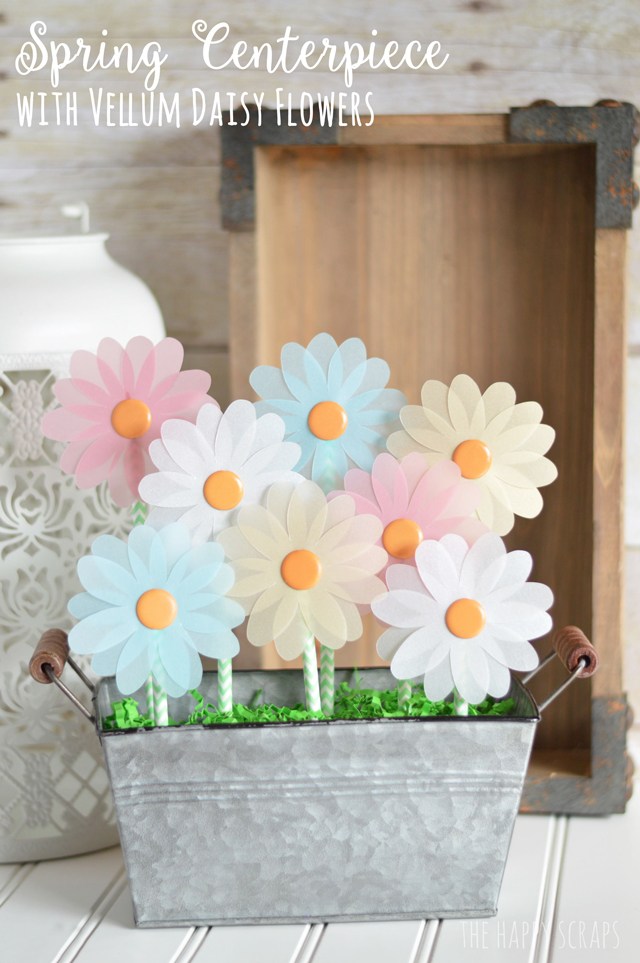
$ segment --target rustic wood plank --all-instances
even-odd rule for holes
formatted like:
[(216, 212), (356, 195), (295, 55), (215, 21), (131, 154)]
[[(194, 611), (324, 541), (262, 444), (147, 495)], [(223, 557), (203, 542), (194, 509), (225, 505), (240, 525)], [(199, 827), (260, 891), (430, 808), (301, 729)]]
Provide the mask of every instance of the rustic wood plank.
[(229, 239), (229, 318), (230, 384), (232, 398), (255, 397), (253, 393), (247, 395), (248, 376), (260, 357), (260, 335), (259, 320), (256, 314), (256, 239), (252, 232), (230, 234)]
[(623, 231), (596, 231), (594, 382), (593, 471), (593, 515), (595, 523), (593, 554), (593, 611), (592, 642), (604, 655), (601, 668), (592, 681), (592, 689), (595, 696), (617, 695), (622, 689), (622, 600), (621, 595), (623, 552), (622, 515), (623, 488), (625, 351), (625, 267), (626, 237)]
[(482, 920), (446, 920), (441, 922), (433, 962), (440, 963), (467, 957), (481, 959), (487, 963), (508, 963), (512, 960), (529, 960), (541, 916), (545, 886), (549, 869), (555, 817), (545, 816), (517, 816), (507, 862), (496, 917)]
[(434, 115), (424, 116), (396, 115), (378, 117), (371, 126), (341, 128), (338, 132), (338, 140), (341, 145), (423, 144), (439, 145), (504, 143), (507, 139), (507, 114), (483, 115)]
[[(93, 907), (123, 870), (122, 857), (119, 849), (112, 849), (89, 855), (40, 863), (27, 877), (19, 888), (0, 910), (0, 931), (2, 935), (2, 950), (8, 960), (27, 960), (31, 963), (50, 963), (73, 939), (91, 915)], [(34, 925), (34, 908), (37, 908), (37, 925)]]
[[(218, 402), (223, 409), (227, 407), (231, 399), (230, 392), (229, 367), (229, 355), (226, 349), (191, 348), (187, 346), (185, 352), (184, 368), (196, 368), (210, 372), (212, 379), (210, 393)], [(173, 334), (173, 330), (168, 333)]]

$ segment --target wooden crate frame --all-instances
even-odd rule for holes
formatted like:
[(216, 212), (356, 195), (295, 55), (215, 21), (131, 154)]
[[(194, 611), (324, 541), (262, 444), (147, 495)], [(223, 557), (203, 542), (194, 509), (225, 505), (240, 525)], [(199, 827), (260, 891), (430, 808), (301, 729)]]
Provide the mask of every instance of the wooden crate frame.
[[(633, 148), (637, 140), (638, 114), (631, 105), (611, 102), (593, 107), (561, 108), (547, 102), (513, 110), (507, 115), (380, 116), (371, 127), (279, 126), (275, 112), (263, 112), (260, 126), (255, 113), (249, 126), (236, 125), (228, 115), (223, 131), (221, 202), (224, 227), (230, 232), (230, 354), (232, 397), (247, 395), (247, 375), (255, 364), (273, 360), (273, 349), (260, 330), (258, 295), (259, 280), (256, 230), (256, 168), (267, 155), (262, 148), (294, 157), (296, 149), (365, 149), (391, 146), (462, 148), (477, 152), (508, 149), (529, 157), (555, 150), (566, 153), (581, 147), (593, 209), (592, 350), (593, 384), (585, 417), (590, 427), (592, 448), (590, 490), (592, 513), (590, 539), (590, 611), (582, 613), (581, 623), (604, 654), (602, 670), (588, 683), (576, 684), (571, 709), (553, 718), (555, 731), (534, 752), (522, 800), (523, 811), (599, 814), (623, 811), (629, 794), (631, 769), (625, 748), (629, 713), (622, 687), (621, 650), (621, 577), (623, 550), (621, 507), (626, 340), (624, 318), (626, 234), (636, 199), (632, 176)], [(547, 689), (561, 676), (557, 670), (546, 677)], [(278, 217), (266, 201), (262, 206), (264, 216)]]

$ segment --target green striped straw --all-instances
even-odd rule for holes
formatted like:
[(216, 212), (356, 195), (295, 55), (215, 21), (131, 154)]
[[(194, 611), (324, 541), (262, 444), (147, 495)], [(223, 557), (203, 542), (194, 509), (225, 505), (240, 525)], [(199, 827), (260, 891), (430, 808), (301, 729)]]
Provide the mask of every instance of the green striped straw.
[(154, 677), (152, 677), (154, 708), (154, 721), (156, 726), (168, 726), (169, 722), (168, 705), (168, 699), (167, 694), (163, 688), (159, 685)]
[(320, 691), (322, 712), (327, 716), (332, 716), (334, 712), (335, 688), (335, 655), (334, 650), (321, 644), (320, 651), (321, 655), (320, 678)]
[(303, 666), (305, 690), (307, 709), (311, 712), (322, 712), (315, 645), (314, 635), (309, 635), (305, 642), (303, 652)]
[(402, 680), (397, 687), (398, 693), (398, 708), (402, 708), (408, 704), (411, 698), (412, 690), (411, 682), (408, 680)]
[(155, 705), (153, 681), (153, 677), (151, 675), (147, 677), (145, 685), (145, 691), (147, 710), (147, 715), (151, 720), (155, 722)]
[(467, 701), (464, 700), (455, 687), (453, 693), (453, 702), (456, 715), (466, 717), (469, 713), (469, 707)]
[(217, 667), (218, 669), (217, 683), (218, 693), (218, 712), (226, 714), (230, 714), (233, 708), (232, 701), (232, 659), (218, 659)]
[[(145, 685), (145, 692), (147, 704), (147, 714), (154, 724), (160, 726), (165, 726), (169, 723), (167, 694), (157, 682), (152, 673), (147, 679)], [(131, 512), (133, 526), (144, 524), (147, 516), (147, 507), (143, 501), (139, 500), (132, 505)]]

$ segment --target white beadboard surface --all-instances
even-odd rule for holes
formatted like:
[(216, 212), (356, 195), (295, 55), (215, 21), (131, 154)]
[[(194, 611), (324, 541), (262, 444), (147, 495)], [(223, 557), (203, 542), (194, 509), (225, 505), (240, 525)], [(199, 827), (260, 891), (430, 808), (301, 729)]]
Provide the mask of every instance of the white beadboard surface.
[[(507, 863), (497, 916), (493, 919), (272, 926), (135, 930), (120, 850), (114, 849), (91, 855), (24, 866), (0, 866), (0, 960), (4, 963), (107, 963), (117, 960), (152, 960), (156, 963), (325, 963), (476, 963), (556, 963), (610, 961), (636, 963), (640, 941), (640, 916), (637, 910), (637, 869), (640, 864), (640, 782), (637, 777), (635, 793), (625, 815), (597, 818), (518, 816)], [(640, 728), (630, 732), (630, 745), (637, 762), (640, 757)]]

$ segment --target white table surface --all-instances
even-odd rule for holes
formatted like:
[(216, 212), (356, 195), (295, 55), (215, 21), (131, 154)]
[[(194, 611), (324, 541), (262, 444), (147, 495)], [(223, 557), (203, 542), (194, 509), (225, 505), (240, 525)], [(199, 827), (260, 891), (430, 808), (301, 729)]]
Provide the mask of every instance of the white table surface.
[[(625, 815), (590, 819), (547, 816), (517, 816), (496, 919), (306, 925), (135, 930), (126, 878), (119, 848), (75, 858), (19, 865), (0, 865), (0, 963), (179, 963), (335, 963), (443, 963), (527, 961), (531, 963), (637, 962), (640, 943), (640, 889), (635, 877), (640, 868), (640, 784), (636, 789)], [(640, 730), (634, 730), (630, 739), (637, 762), (640, 756)]]

